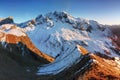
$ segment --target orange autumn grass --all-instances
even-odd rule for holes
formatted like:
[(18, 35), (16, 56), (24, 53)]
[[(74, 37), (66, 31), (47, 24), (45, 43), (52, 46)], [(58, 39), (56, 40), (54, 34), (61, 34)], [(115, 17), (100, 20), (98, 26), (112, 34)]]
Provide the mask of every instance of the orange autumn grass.
[(54, 60), (54, 58), (44, 53), (43, 53), (38, 49), (37, 49), (27, 36), (17, 36), (15, 35), (2, 33), (5, 37), (6, 35), (6, 42), (9, 43), (16, 44), (17, 42), (21, 42), (27, 46), (27, 48), (28, 48), (36, 54), (50, 62), (53, 62)]
[(85, 55), (89, 53), (88, 50), (83, 47), (79, 45), (78, 47), (82, 55)]

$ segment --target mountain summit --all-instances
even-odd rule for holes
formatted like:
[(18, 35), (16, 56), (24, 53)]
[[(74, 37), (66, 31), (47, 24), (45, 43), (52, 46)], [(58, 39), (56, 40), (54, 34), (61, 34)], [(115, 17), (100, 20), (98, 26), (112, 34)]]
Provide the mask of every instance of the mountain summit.
[(23, 29), (27, 34), (31, 40), (35, 45), (38, 49), (47, 54), (55, 58), (55, 61), (49, 65), (43, 67), (42, 66), (38, 72), (38, 74), (54, 74), (58, 73), (76, 63), (80, 60), (81, 55), (82, 55), (79, 49), (79, 46), (81, 46), (85, 48), (91, 53), (99, 53), (104, 54), (111, 57), (118, 57), (119, 51), (119, 50), (116, 45), (113, 41), (112, 39), (115, 39), (115, 37), (112, 33), (108, 26), (100, 24), (97, 22), (92, 20), (88, 20), (79, 18), (75, 18), (67, 13), (65, 12), (58, 12), (54, 11), (56, 12), (52, 12), (45, 15), (40, 15), (34, 19), (34, 25), (32, 20), (29, 22), (24, 24), (24, 28)]
[[(35, 18), (24, 23), (18, 24), (17, 25), (16, 29), (29, 38), (32, 45), (33, 43), (34, 47), (31, 48), (30, 44), (26, 42), (25, 45), (29, 44), (28, 48), (34, 52), (39, 56), (53, 63), (46, 64), (41, 66), (39, 66), (39, 69), (36, 74), (39, 76), (46, 75), (46, 76), (51, 75), (52, 77), (56, 75), (58, 80), (61, 76), (65, 76), (66, 72), (68, 72), (71, 74), (69, 78), (74, 75), (79, 74), (80, 76), (77, 77), (77, 79), (81, 77), (81, 76), (83, 77), (79, 80), (86, 80), (88, 75), (85, 76), (80, 75), (83, 72), (80, 71), (83, 71), (86, 75), (85, 70), (87, 72), (90, 67), (90, 64), (94, 72), (93, 66), (97, 65), (96, 67), (100, 69), (100, 68), (104, 68), (108, 70), (109, 70), (109, 68), (101, 66), (102, 62), (103, 60), (103, 65), (112, 66), (107, 63), (115, 62), (116, 66), (117, 67), (111, 67), (111, 68), (120, 70), (119, 65), (120, 67), (120, 59), (119, 61), (120, 50), (119, 46), (115, 43), (115, 40), (117, 40), (117, 36), (114, 35), (109, 28), (109, 26), (100, 24), (97, 22), (93, 20), (88, 20), (74, 17), (65, 12), (60, 12), (54, 11), (56, 12), (51, 12), (45, 15), (40, 15)], [(13, 28), (9, 28), (11, 29), (4, 30), (5, 33), (9, 34), (16, 35), (16, 33), (14, 33)], [(113, 79), (120, 79), (120, 77), (117, 76), (119, 75), (111, 75), (111, 73), (105, 73), (100, 70), (103, 74), (105, 77), (105, 75), (109, 75), (113, 76)], [(48, 80), (43, 78), (45, 77), (43, 76), (40, 79), (41, 80), (43, 79), (44, 80)], [(3, 32), (3, 25), (1, 27), (1, 32)], [(117, 70), (112, 71), (120, 74)], [(69, 72), (70, 69), (74, 70), (73, 71)], [(95, 77), (93, 78), (97, 79), (100, 77)], [(8, 33), (7, 33), (9, 30), (13, 30)], [(106, 77), (102, 79), (107, 79), (107, 77)], [(91, 75), (89, 74), (88, 74), (89, 77)], [(36, 52), (40, 52), (39, 54)], [(91, 65), (93, 64), (95, 64), (95, 65)], [(37, 50), (39, 51), (34, 51)]]

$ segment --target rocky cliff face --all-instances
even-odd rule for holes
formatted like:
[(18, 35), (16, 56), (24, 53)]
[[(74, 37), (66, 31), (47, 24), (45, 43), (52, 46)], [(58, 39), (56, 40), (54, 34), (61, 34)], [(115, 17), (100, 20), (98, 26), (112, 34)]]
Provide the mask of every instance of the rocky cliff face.
[(9, 18), (1, 18), (0, 21), (0, 25), (5, 24), (13, 24), (14, 22), (12, 17), (7, 17)]

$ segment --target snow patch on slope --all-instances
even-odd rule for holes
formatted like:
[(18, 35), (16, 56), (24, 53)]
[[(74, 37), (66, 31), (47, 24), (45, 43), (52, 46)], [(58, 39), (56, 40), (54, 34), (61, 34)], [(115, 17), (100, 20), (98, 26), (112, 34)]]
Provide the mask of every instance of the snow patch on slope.
[(47, 71), (47, 74), (56, 74), (60, 72), (69, 67), (71, 67), (69, 66), (75, 64), (75, 62), (80, 61), (77, 59), (80, 59), (80, 55), (81, 55), (77, 48), (73, 49), (75, 48), (72, 48), (71, 52), (66, 52), (65, 56), (64, 54), (60, 56), (60, 57), (55, 60), (56, 61), (47, 65), (45, 65), (42, 67), (40, 67), (40, 69), (37, 74), (39, 75), (43, 75), (46, 74)]
[(7, 34), (10, 34), (18, 36), (26, 36), (25, 32), (22, 31), (21, 28), (18, 27), (12, 24), (5, 24), (1, 26), (0, 27), (1, 31)]

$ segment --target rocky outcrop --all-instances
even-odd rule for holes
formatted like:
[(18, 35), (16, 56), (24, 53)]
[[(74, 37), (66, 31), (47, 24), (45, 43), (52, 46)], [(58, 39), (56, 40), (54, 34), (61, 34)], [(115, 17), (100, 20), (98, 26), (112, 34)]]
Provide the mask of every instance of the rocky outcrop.
[(7, 24), (15, 23), (14, 22), (12, 17), (7, 17), (9, 18), (1, 19), (0, 21), (0, 25)]
[(76, 75), (75, 80), (119, 80), (120, 78), (120, 58), (112, 58), (106, 55), (100, 54), (101, 53), (97, 54), (91, 54), (90, 57), (93, 61), (93, 62), (89, 68), (86, 69), (88, 70), (85, 70), (82, 74), (81, 72), (77, 74), (77, 77)]
[(116, 58), (110, 57), (106, 55), (99, 53), (94, 54), (90, 53), (91, 54), (87, 54), (82, 56), (80, 61), (76, 64), (75, 64), (67, 69), (63, 71), (58, 74), (54, 75), (43, 75), (39, 76), (38, 80), (55, 80), (53, 79), (58, 80), (100, 80), (98, 79), (103, 80), (119, 80), (120, 78), (120, 71), (119, 73), (120, 69), (120, 58)]

